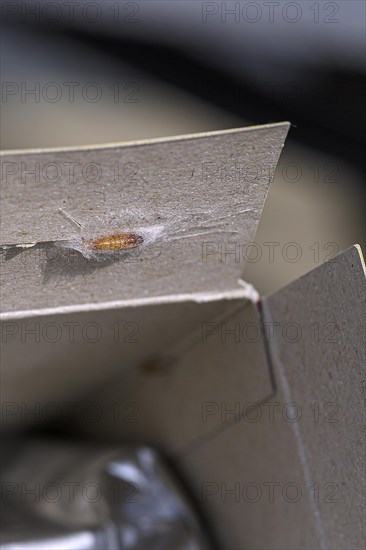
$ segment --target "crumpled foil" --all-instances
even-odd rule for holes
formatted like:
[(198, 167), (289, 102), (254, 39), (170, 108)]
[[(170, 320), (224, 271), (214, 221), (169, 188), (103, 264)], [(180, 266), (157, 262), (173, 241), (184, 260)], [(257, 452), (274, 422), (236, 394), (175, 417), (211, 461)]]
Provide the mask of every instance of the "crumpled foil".
[(180, 485), (153, 449), (145, 447), (110, 449), (98, 449), (76, 444), (68, 445), (37, 441), (23, 447), (11, 446), (5, 454), (5, 464), (2, 470), (2, 515), (0, 543), (0, 549), (69, 550), (118, 550), (122, 549), (143, 550), (208, 550), (209, 546), (195, 511)]

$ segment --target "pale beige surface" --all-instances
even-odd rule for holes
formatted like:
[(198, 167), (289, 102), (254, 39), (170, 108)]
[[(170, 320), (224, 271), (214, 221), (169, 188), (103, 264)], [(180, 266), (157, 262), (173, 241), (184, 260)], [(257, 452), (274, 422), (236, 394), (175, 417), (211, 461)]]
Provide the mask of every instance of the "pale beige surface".
[(160, 137), (188, 133), (218, 130), (246, 125), (245, 121), (173, 85), (163, 82), (152, 74), (96, 48), (91, 47), (74, 37), (55, 34), (50, 36), (41, 32), (30, 32), (23, 28), (8, 28), (4, 25), (2, 31), (2, 46), (1, 51), (2, 81), (10, 86), (4, 88), (0, 129), (1, 150), (43, 147), (76, 146)]
[(364, 217), (364, 190), (363, 175), (349, 163), (333, 155), (326, 154), (315, 149), (294, 143), (290, 130), (289, 135), (277, 166), (273, 182), (270, 188), (259, 226), (255, 238), (260, 256), (256, 261), (247, 263), (244, 275), (246, 280), (255, 284), (261, 294), (269, 294), (289, 283), (335, 256), (355, 243), (365, 244)]

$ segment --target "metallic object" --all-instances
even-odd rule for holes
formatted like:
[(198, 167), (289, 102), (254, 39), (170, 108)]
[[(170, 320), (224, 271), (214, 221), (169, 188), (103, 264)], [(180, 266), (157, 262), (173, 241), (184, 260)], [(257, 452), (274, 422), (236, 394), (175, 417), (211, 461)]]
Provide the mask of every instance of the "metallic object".
[(27, 549), (87, 550), (140, 550), (144, 548), (155, 550), (208, 550), (209, 546), (189, 502), (178, 483), (164, 465), (155, 451), (147, 447), (101, 450), (93, 448), (57, 443), (26, 440), (20, 456), (16, 453), (4, 468), (2, 482), (2, 504), (5, 509), (2, 524), (0, 549), (5, 550)]

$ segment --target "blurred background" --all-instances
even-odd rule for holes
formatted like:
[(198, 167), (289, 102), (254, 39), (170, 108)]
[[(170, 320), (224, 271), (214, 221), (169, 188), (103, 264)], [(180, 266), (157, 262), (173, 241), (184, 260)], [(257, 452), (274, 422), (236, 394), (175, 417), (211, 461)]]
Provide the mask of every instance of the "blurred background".
[(239, 127), (288, 120), (293, 124), (274, 178), (255, 240), (260, 250), (248, 264), (244, 277), (263, 294), (270, 293), (356, 242), (365, 244), (363, 226), (364, 215), (365, 99), (366, 95), (365, 60), (365, 3), (358, 0), (277, 2), (255, 1), (250, 2), (148, 1), (107, 1), (101, 2), (2, 2), (1, 65), (2, 69), (1, 122), (1, 147), (6, 150), (107, 143)]

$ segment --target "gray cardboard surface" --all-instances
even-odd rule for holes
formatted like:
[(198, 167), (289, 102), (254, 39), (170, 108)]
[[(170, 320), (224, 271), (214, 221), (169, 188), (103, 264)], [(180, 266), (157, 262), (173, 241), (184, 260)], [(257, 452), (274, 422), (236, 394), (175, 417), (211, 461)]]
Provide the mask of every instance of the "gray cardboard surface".
[(264, 307), (267, 330), (276, 329), (269, 345), (272, 366), (277, 390), (266, 405), (261, 407), (257, 421), (251, 421), (248, 415), (187, 456), (182, 464), (185, 474), (190, 480), (199, 501), (203, 499), (211, 525), (215, 525), (221, 547), (233, 550), (244, 548), (252, 550), (318, 549), (325, 550), (364, 549), (365, 535), (365, 388), (364, 328), (365, 274), (359, 250), (353, 246), (333, 261), (324, 264), (265, 300)]
[[(237, 282), (243, 270), (245, 257), (237, 248), (253, 239), (272, 177), (289, 127), (288, 122), (269, 125), (167, 139), (129, 145), (96, 147), (82, 149), (8, 153), (2, 155), (1, 217), (1, 245), (41, 243), (32, 248), (2, 251), (3, 288), (2, 312), (29, 311), (92, 303), (101, 303), (175, 294), (231, 290), (238, 287)], [(51, 242), (70, 239), (105, 237), (123, 231), (139, 232), (142, 227), (154, 239), (149, 245), (104, 261), (88, 260), (72, 250), (61, 250)], [(63, 214), (60, 209), (80, 223), (81, 229)]]
[(336, 549), (346, 547), (356, 549), (364, 547), (366, 510), (365, 411), (365, 317), (366, 295), (364, 267), (360, 250), (354, 246), (324, 265), (299, 279), (266, 300), (266, 309), (268, 316), (274, 322), (278, 321), (277, 333), (287, 332), (286, 338), (282, 335), (271, 346), (271, 354), (277, 377), (279, 392), (285, 400), (300, 403), (304, 411), (311, 409), (311, 414), (304, 414), (301, 422), (295, 423), (293, 429), (298, 453), (308, 485), (318, 482), (322, 488), (319, 495), (319, 502), (313, 502), (321, 547)]
[[(131, 390), (131, 385), (140, 372), (149, 372), (149, 365), (156, 363), (161, 355), (197, 331), (200, 335), (202, 322), (223, 315), (230, 315), (233, 309), (242, 308), (249, 302), (243, 297), (223, 299), (221, 295), (202, 303), (187, 300), (94, 311), (63, 313), (19, 319), (2, 320), (1, 325), (1, 398), (3, 405), (2, 423), (4, 428), (24, 428), (70, 412), (74, 407), (67, 402), (76, 401), (74, 411), (81, 411), (80, 404), (84, 397), (123, 373), (124, 381), (118, 384), (118, 395), (123, 401)], [(113, 414), (106, 416), (113, 423)]]
[[(136, 441), (153, 444), (171, 459), (206, 518), (220, 547), (229, 550), (362, 550), (365, 538), (365, 487), (364, 326), (365, 274), (359, 251), (355, 246), (257, 304), (255, 293), (237, 285), (244, 265), (235, 255), (212, 254), (209, 261), (202, 261), (202, 246), (209, 237), (214, 247), (252, 240), (272, 174), (244, 175), (236, 165), (253, 161), (270, 172), (277, 161), (289, 125), (279, 124), (136, 145), (68, 151), (31, 153), (31, 162), (94, 162), (104, 168), (116, 162), (133, 163), (142, 179), (137, 187), (130, 178), (111, 183), (111, 171), (101, 186), (89, 184), (84, 194), (82, 181), (63, 180), (59, 186), (21, 180), (22, 154), (4, 155), (8, 164), (3, 190), (4, 228), (2, 244), (75, 237), (75, 226), (57, 212), (60, 205), (83, 224), (107, 218), (112, 208), (125, 214), (129, 228), (138, 222), (153, 224), (156, 216), (170, 227), (178, 220), (177, 233), (118, 261), (90, 262), (81, 257), (56, 254), (52, 243), (23, 250), (3, 250), (2, 393), (4, 427), (25, 427), (66, 413), (71, 402), (76, 403), (69, 428), (96, 438), (125, 442)], [(85, 415), (91, 403), (97, 416)], [(13, 220), (19, 203), (21, 215)], [(42, 212), (35, 222), (34, 210)]]
[[(231, 308), (217, 309), (215, 317), (210, 310), (205, 311), (201, 308), (201, 318), (195, 328), (176, 345), (161, 349), (150, 363), (127, 378), (123, 375), (107, 385), (104, 393), (98, 391), (89, 398), (105, 405), (120, 401), (133, 403), (136, 408), (136, 423), (120, 422), (118, 428), (111, 422), (103, 421), (93, 428), (93, 433), (135, 441), (145, 441), (159, 446), (173, 456), (184, 456), (191, 449), (202, 445), (204, 441), (212, 439), (230, 424), (236, 421), (235, 403), (243, 401), (258, 403), (265, 401), (273, 392), (271, 377), (261, 331), (261, 325), (256, 305), (242, 300), (232, 304)], [(168, 311), (161, 308), (161, 314), (169, 325)]]
[[(77, 427), (81, 431), (121, 442), (143, 440), (155, 445), (168, 455), (182, 475), (213, 531), (220, 548), (235, 550), (246, 548), (253, 550), (327, 550), (362, 549), (364, 540), (365, 446), (363, 321), (365, 278), (358, 249), (354, 247), (264, 300), (264, 316), (270, 355), (266, 356), (263, 338), (256, 341), (243, 329), (258, 318), (258, 312), (253, 304), (226, 318), (224, 331), (220, 320), (211, 326), (210, 336), (183, 352), (174, 360), (149, 373), (139, 373), (133, 384), (122, 375), (102, 391), (93, 394), (90, 398), (106, 407), (121, 398), (135, 407), (135, 423), (124, 422), (121, 415), (117, 424), (107, 421), (91, 426), (81, 420)], [(236, 339), (235, 322), (239, 325), (240, 337)], [(131, 387), (127, 397), (120, 389)], [(313, 330), (319, 322), (319, 332)]]

